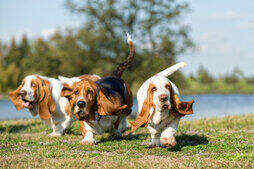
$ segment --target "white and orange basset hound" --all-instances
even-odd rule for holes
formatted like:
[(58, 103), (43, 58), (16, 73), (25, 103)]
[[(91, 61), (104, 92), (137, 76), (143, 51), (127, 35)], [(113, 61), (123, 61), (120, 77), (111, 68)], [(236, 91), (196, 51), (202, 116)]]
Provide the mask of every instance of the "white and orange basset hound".
[(76, 82), (70, 86), (69, 84), (64, 84), (61, 95), (69, 99), (73, 112), (76, 116), (79, 121), (79, 124), (83, 137), (81, 144), (92, 145), (96, 143), (94, 136), (96, 134), (102, 134), (107, 132), (113, 135), (121, 135), (126, 129), (126, 117), (130, 114), (132, 110), (133, 102), (132, 93), (128, 84), (121, 77), (123, 73), (132, 63), (134, 59), (135, 53), (135, 49), (132, 38), (127, 32), (127, 41), (129, 45), (129, 55), (124, 62), (118, 65), (111, 75), (103, 77), (96, 81), (92, 81), (89, 79), (83, 79), (82, 81)]
[(85, 78), (89, 78), (92, 80), (98, 80), (100, 77), (96, 75), (85, 75), (78, 77), (68, 78), (60, 76), (59, 75), (59, 79), (51, 78), (39, 75), (33, 74), (34, 75), (29, 75), (24, 78), (21, 85), (14, 91), (9, 93), (10, 100), (14, 105), (18, 111), (24, 108), (28, 109), (33, 117), (39, 115), (39, 117), (52, 127), (53, 131), (50, 135), (53, 136), (59, 136), (63, 134), (65, 129), (71, 124), (73, 120), (69, 100), (61, 96), (61, 92), (64, 82), (70, 85), (81, 80)]
[(182, 117), (188, 114), (193, 114), (193, 110), (192, 108), (194, 101), (184, 102), (180, 100), (178, 88), (167, 78), (169, 76), (177, 70), (186, 66), (187, 63), (181, 62), (164, 70), (145, 81), (139, 89), (137, 94), (138, 108), (138, 117), (134, 122), (130, 122), (132, 126), (131, 132), (133, 132), (137, 129), (142, 126), (146, 126), (151, 134), (151, 139), (150, 146), (176, 146), (176, 141), (174, 135), (176, 133), (181, 116)]

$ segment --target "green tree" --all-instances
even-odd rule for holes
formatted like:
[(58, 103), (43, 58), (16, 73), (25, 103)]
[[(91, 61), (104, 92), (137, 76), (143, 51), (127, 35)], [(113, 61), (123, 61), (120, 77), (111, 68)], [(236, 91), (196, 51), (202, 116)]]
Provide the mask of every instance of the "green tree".
[[(84, 22), (78, 31), (77, 38), (84, 55), (82, 60), (88, 63), (86, 66), (93, 72), (98, 73), (94, 66), (91, 69), (91, 65), (96, 65), (96, 68), (106, 72), (110, 71), (120, 62), (125, 59), (128, 52), (128, 47), (124, 40), (124, 32), (128, 31), (132, 33), (137, 40), (136, 47), (136, 56), (134, 65), (130, 70), (130, 71), (124, 74), (126, 79), (130, 82), (139, 81), (141, 84), (147, 78), (155, 73), (160, 71), (175, 63), (178, 55), (193, 47), (193, 43), (189, 35), (189, 27), (183, 25), (183, 14), (190, 11), (187, 3), (174, 0), (132, 0), (126, 1), (122, 0), (118, 1), (112, 0), (90, 1), (86, 0), (82, 1), (65, 0), (65, 5), (68, 10), (75, 14), (80, 15)], [(184, 79), (180, 73), (176, 73), (172, 78), (177, 81), (180, 79)]]
[(197, 73), (197, 80), (198, 78), (200, 82), (204, 84), (211, 84), (215, 81), (214, 77), (210, 74), (208, 70), (206, 69), (205, 68), (203, 65), (200, 65), (198, 70)]
[(59, 72), (57, 71), (60, 64), (60, 63), (59, 59), (55, 56), (55, 52), (53, 47), (49, 42), (42, 38), (39, 38), (35, 41), (34, 41), (33, 45), (31, 50), (32, 50), (31, 54), (29, 54), (29, 57), (24, 60), (24, 67), (26, 68), (25, 71), (27, 74), (30, 73), (38, 73), (50, 76), (54, 76), (58, 74)]
[(20, 62), (22, 58), (20, 56), (20, 52), (18, 48), (18, 45), (15, 38), (12, 38), (11, 40), (11, 44), (8, 48), (8, 50), (7, 48), (8, 52), (6, 56), (4, 58), (4, 65), (7, 66), (13, 63), (17, 66), (19, 66)]
[(234, 68), (230, 74), (226, 74), (224, 78), (224, 82), (228, 84), (232, 84), (234, 85), (239, 82), (241, 78), (244, 78), (243, 72), (237, 67), (234, 67)]

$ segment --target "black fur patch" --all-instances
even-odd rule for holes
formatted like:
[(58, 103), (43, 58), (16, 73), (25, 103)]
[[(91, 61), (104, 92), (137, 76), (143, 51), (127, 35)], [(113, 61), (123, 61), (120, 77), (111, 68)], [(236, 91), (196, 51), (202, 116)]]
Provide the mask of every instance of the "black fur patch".
[(122, 79), (110, 76), (111, 77), (106, 77), (99, 80), (95, 82), (100, 88), (100, 89), (107, 98), (107, 99), (111, 101), (111, 98), (114, 97), (121, 97), (122, 95), (123, 101), (125, 104), (127, 99), (126, 97), (127, 91), (127, 89), (125, 83)]

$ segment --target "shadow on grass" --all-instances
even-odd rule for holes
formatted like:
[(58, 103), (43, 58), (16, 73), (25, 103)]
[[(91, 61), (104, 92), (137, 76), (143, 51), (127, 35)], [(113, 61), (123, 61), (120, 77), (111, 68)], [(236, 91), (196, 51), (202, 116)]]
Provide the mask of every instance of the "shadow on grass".
[(80, 129), (78, 128), (74, 128), (72, 125), (70, 128), (69, 126), (66, 130), (65, 128), (64, 134), (65, 132), (65, 135), (82, 135)]
[(3, 132), (12, 133), (18, 133), (22, 131), (24, 131), (29, 128), (36, 126), (36, 123), (31, 123), (33, 124), (23, 125), (25, 124), (12, 125), (0, 126), (0, 133), (5, 133)]
[(175, 137), (177, 142), (177, 145), (175, 147), (167, 149), (170, 151), (176, 152), (178, 151), (182, 151), (180, 150), (184, 147), (190, 146), (205, 145), (209, 143), (209, 142), (206, 136), (198, 135), (196, 134), (194, 135), (183, 134)]
[(112, 140), (117, 141), (127, 140), (125, 141), (140, 140), (146, 138), (148, 135), (149, 134), (143, 133), (139, 134), (131, 134), (124, 136), (120, 136), (112, 135), (108, 137), (104, 138), (101, 138), (99, 142), (97, 143), (101, 143), (109, 141), (114, 141)]

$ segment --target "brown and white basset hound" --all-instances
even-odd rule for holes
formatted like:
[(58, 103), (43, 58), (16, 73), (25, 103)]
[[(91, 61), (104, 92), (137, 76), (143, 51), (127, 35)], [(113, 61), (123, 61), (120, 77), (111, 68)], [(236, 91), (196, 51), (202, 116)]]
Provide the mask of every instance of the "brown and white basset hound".
[(40, 118), (52, 127), (53, 131), (50, 135), (53, 136), (57, 136), (62, 135), (65, 129), (70, 125), (72, 121), (70, 104), (68, 100), (60, 95), (63, 86), (61, 80), (65, 83), (71, 84), (77, 81), (79, 81), (85, 78), (89, 78), (92, 80), (97, 80), (100, 78), (96, 75), (84, 75), (79, 77), (69, 78), (63, 77), (59, 77), (59, 79), (51, 78), (39, 75), (33, 74), (34, 75), (29, 75), (25, 77), (22, 81), (21, 85), (14, 91), (9, 93), (9, 97), (11, 101), (14, 105), (18, 111), (24, 108), (28, 109), (33, 116), (39, 115)]
[(193, 108), (192, 108), (194, 101), (185, 102), (180, 100), (178, 88), (168, 79), (168, 75), (169, 76), (180, 68), (185, 67), (186, 63), (182, 62), (168, 68), (146, 80), (139, 89), (137, 94), (138, 108), (138, 117), (134, 122), (130, 122), (132, 126), (131, 132), (133, 132), (142, 126), (146, 126), (149, 130), (151, 134), (151, 139), (150, 146), (176, 146), (176, 141), (174, 135), (177, 130), (179, 122), (182, 117), (186, 115), (193, 114)]
[(114, 134), (119, 134), (123, 133), (126, 129), (126, 117), (131, 113), (131, 109), (133, 105), (132, 93), (129, 86), (121, 77), (124, 70), (130, 65), (133, 60), (135, 52), (134, 46), (128, 34), (128, 42), (130, 46), (130, 51), (129, 56), (126, 61), (119, 65), (116, 69), (111, 76), (104, 77), (96, 81), (92, 81), (89, 79), (83, 79), (82, 81), (74, 83), (72, 86), (65, 84), (62, 91), (62, 95), (70, 100), (71, 106), (73, 110), (74, 115), (78, 118), (80, 127), (83, 137), (82, 143), (91, 145), (95, 143), (94, 134), (101, 134), (107, 132)]

